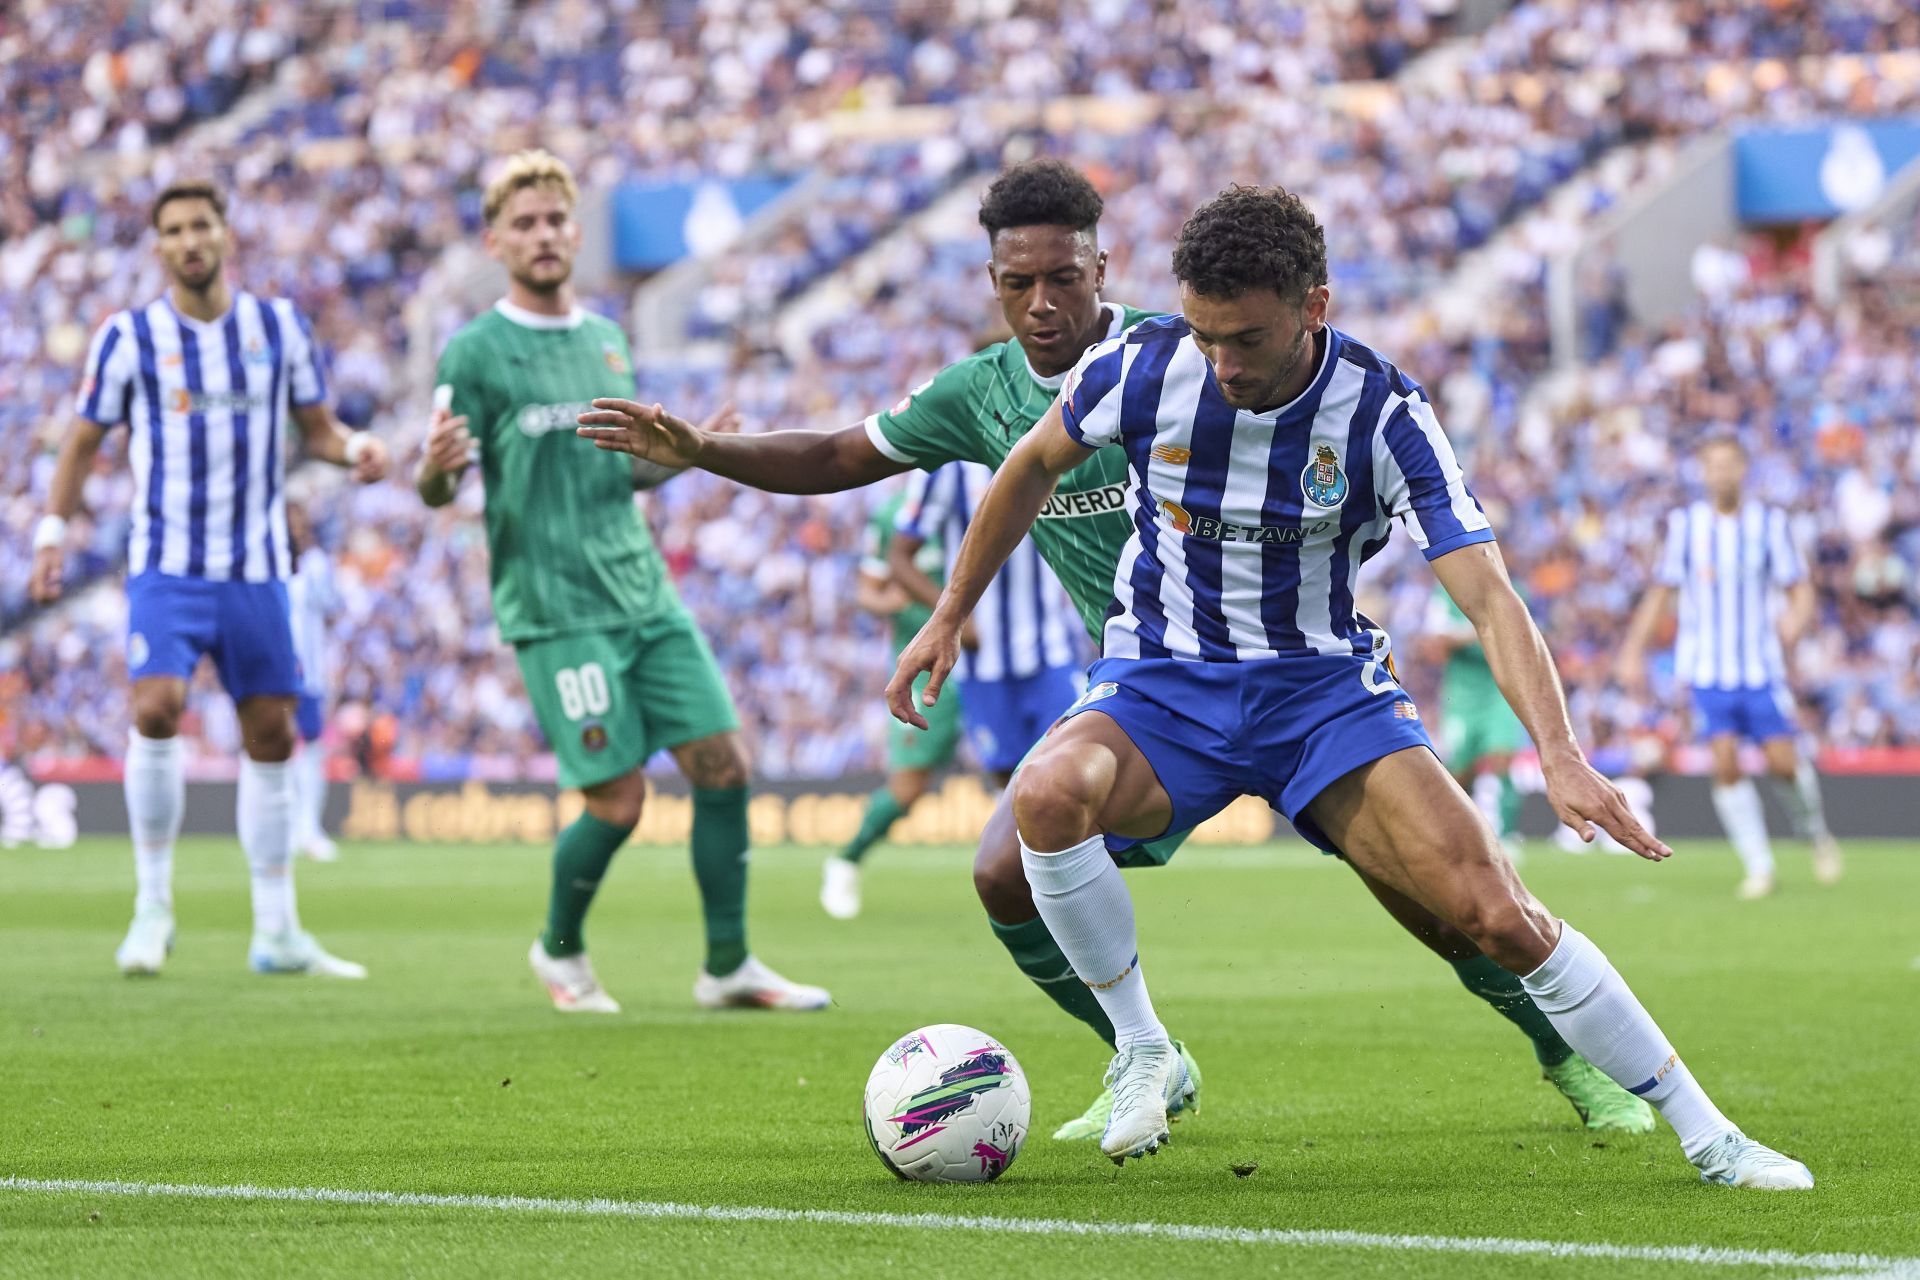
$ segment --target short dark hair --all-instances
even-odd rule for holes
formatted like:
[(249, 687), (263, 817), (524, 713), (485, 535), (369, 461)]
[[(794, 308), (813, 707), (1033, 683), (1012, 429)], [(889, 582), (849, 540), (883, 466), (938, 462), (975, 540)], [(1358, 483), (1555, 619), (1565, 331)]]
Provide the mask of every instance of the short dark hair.
[(166, 205), (176, 200), (189, 199), (203, 199), (211, 204), (217, 216), (224, 222), (226, 213), (225, 198), (221, 191), (209, 181), (196, 179), (178, 181), (168, 185), (156, 196), (151, 208), (150, 221), (152, 226), (157, 229), (161, 212)]
[(1706, 430), (1697, 440), (1693, 450), (1697, 454), (1716, 447), (1731, 447), (1745, 459), (1748, 455), (1747, 444), (1736, 431), (1723, 427)]
[(1067, 227), (1088, 232), (1097, 225), (1105, 206), (1102, 196), (1087, 177), (1067, 162), (1050, 156), (1025, 161), (1004, 171), (988, 188), (980, 203), (979, 220), (991, 238), (1007, 228), (1042, 225)]
[(1309, 290), (1328, 282), (1324, 231), (1302, 199), (1280, 187), (1263, 188), (1234, 185), (1194, 211), (1183, 225), (1172, 258), (1175, 278), (1201, 296), (1234, 299), (1256, 289), (1269, 288), (1290, 302), (1303, 297)]

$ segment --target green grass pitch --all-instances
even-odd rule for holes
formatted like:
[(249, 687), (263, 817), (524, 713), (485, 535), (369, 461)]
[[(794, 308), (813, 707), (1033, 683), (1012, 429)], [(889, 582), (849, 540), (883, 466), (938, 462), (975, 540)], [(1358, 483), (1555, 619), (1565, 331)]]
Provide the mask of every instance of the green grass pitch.
[[(543, 905), (546, 851), (530, 847), (349, 846), (337, 866), (300, 866), (303, 917), (330, 948), (373, 969), (361, 985), (248, 974), (244, 861), (232, 841), (187, 840), (179, 853), (177, 950), (163, 977), (122, 979), (111, 956), (130, 909), (131, 867), (123, 841), (92, 839), (69, 851), (0, 851), (0, 1180), (0, 1272), (9, 1276), (614, 1275), (1232, 1275), (1448, 1277), (1920, 1275), (1920, 1135), (1913, 1119), (1920, 1048), (1920, 846), (1857, 844), (1843, 885), (1815, 888), (1798, 845), (1784, 847), (1782, 893), (1757, 905), (1734, 902), (1735, 863), (1722, 845), (1688, 844), (1670, 864), (1536, 851), (1524, 872), (1538, 894), (1608, 949), (1725, 1110), (1757, 1137), (1808, 1160), (1821, 1184), (1809, 1196), (1747, 1194), (1699, 1185), (1665, 1128), (1648, 1138), (1594, 1140), (1537, 1074), (1525, 1043), (1383, 916), (1345, 870), (1298, 847), (1187, 850), (1168, 870), (1133, 873), (1147, 973), (1164, 1016), (1206, 1068), (1204, 1107), (1159, 1157), (1117, 1170), (1092, 1147), (1052, 1143), (1047, 1135), (1097, 1091), (1103, 1047), (1029, 988), (983, 928), (960, 850), (879, 849), (869, 863), (866, 915), (846, 924), (817, 910), (818, 850), (759, 850), (751, 915), (756, 952), (786, 973), (833, 988), (837, 1007), (816, 1016), (699, 1012), (690, 1001), (699, 929), (685, 853), (634, 846), (614, 866), (588, 930), (601, 977), (627, 1008), (619, 1018), (565, 1018), (553, 1011), (523, 962)], [(902, 1186), (867, 1151), (857, 1112), (870, 1064), (899, 1033), (937, 1020), (988, 1028), (1014, 1050), (1033, 1081), (1034, 1134), (1009, 1176), (989, 1187)], [(300, 1188), (831, 1211), (828, 1219), (622, 1216), (563, 1206), (198, 1198), (20, 1186), (21, 1179)], [(1111, 1234), (1128, 1222), (1631, 1245), (1625, 1256), (1562, 1256), (1342, 1237)], [(1054, 1221), (1030, 1232), (865, 1218), (903, 1213)]]

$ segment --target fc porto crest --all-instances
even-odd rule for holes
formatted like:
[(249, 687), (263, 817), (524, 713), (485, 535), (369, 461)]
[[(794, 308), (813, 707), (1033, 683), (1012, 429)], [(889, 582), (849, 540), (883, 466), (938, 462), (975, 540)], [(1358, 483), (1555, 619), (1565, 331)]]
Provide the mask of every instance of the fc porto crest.
[(1339, 457), (1331, 446), (1323, 443), (1317, 446), (1313, 457), (1301, 474), (1302, 490), (1308, 501), (1314, 505), (1325, 508), (1336, 507), (1343, 503), (1349, 492), (1349, 482), (1339, 464)]

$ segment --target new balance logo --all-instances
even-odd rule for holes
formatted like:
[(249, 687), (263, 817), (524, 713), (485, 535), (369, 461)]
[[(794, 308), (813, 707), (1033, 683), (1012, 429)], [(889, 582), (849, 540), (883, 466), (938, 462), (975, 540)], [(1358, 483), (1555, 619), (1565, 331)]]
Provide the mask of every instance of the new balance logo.
[(1191, 450), (1185, 447), (1170, 445), (1158, 445), (1152, 449), (1151, 455), (1154, 459), (1176, 466), (1185, 466), (1191, 459)]

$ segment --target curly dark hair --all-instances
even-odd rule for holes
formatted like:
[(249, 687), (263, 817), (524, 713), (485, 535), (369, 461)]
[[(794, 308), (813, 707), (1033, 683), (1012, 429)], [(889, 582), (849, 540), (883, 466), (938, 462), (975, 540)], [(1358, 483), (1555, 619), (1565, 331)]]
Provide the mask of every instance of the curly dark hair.
[(991, 238), (1007, 228), (1030, 226), (1063, 226), (1082, 231), (1094, 229), (1104, 209), (1104, 200), (1088, 178), (1065, 161), (1050, 156), (1024, 161), (1004, 171), (988, 188), (980, 203), (979, 220)]
[(1302, 199), (1280, 187), (1262, 188), (1234, 185), (1194, 211), (1183, 225), (1173, 254), (1172, 265), (1176, 279), (1203, 297), (1235, 299), (1254, 289), (1270, 288), (1290, 302), (1301, 298), (1311, 289), (1328, 281), (1324, 231)]

